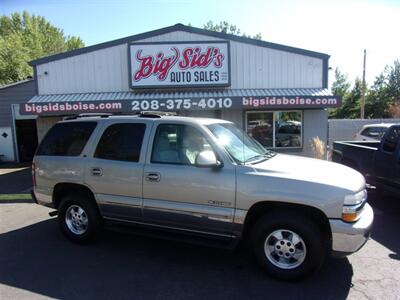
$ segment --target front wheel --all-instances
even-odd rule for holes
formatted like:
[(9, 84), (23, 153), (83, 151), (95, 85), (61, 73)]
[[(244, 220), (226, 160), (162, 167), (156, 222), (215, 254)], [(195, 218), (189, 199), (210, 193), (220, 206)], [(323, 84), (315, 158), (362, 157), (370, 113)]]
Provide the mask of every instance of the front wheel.
[(83, 243), (92, 240), (99, 232), (101, 228), (101, 218), (96, 205), (84, 195), (78, 194), (73, 194), (65, 197), (60, 203), (58, 211), (58, 219), (60, 227), (66, 237), (75, 242)]
[(306, 218), (293, 213), (279, 213), (275, 213), (266, 215), (259, 220), (253, 229), (252, 239), (253, 249), (256, 257), (259, 263), (269, 274), (278, 279), (291, 280), (298, 280), (319, 269), (325, 259), (326, 251), (325, 242), (323, 235), (315, 224)]

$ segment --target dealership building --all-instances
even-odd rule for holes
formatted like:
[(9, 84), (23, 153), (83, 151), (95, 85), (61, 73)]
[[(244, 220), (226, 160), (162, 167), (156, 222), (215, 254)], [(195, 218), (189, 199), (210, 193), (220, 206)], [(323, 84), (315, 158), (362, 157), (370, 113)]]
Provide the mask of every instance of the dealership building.
[(38, 143), (36, 124), (37, 115), (19, 115), (19, 105), (22, 105), (30, 100), (36, 93), (36, 86), (34, 81), (31, 77), (27, 79), (1, 86), (0, 87), (0, 162), (5, 161), (17, 161), (22, 162), (31, 160)]
[(327, 108), (340, 106), (340, 99), (328, 91), (328, 65), (329, 55), (312, 51), (177, 24), (173, 26), (46, 57), (30, 62), (33, 69), (36, 94), (26, 102), (16, 106), (14, 114), (36, 120), (37, 136), (40, 141), (50, 127), (67, 116), (85, 113), (134, 113), (142, 111), (171, 111), (184, 116), (209, 117), (230, 120), (254, 137), (267, 148), (280, 152), (312, 156), (311, 141), (315, 136), (327, 142)]

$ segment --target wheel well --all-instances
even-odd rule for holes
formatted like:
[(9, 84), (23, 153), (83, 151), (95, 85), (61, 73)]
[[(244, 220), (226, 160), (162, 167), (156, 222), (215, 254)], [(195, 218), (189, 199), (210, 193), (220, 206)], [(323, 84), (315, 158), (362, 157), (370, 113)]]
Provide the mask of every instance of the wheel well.
[(76, 194), (76, 193), (85, 195), (88, 199), (88, 200), (96, 202), (94, 196), (92, 192), (89, 188), (85, 186), (80, 184), (70, 183), (59, 183), (57, 184), (56, 184), (53, 190), (53, 197), (52, 197), (55, 209), (59, 207), (60, 202), (65, 196), (73, 193)]
[(248, 236), (251, 229), (258, 220), (264, 215), (271, 212), (276, 211), (292, 211), (298, 214), (301, 214), (312, 220), (321, 230), (325, 237), (331, 241), (332, 235), (329, 223), (328, 218), (322, 211), (314, 207), (298, 204), (286, 203), (267, 201), (257, 203), (251, 207), (247, 214), (244, 225), (244, 229), (243, 233), (244, 237)]

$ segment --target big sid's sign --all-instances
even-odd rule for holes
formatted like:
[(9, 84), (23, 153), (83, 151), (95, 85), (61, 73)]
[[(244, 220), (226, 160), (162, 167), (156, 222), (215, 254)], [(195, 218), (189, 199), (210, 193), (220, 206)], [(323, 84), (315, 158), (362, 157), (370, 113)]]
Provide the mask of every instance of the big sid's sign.
[(129, 68), (130, 76), (130, 88), (136, 88), (186, 87), (203, 87), (230, 86), (230, 75), (229, 42), (178, 42), (164, 43), (135, 43), (129, 45), (129, 54), (130, 64)]

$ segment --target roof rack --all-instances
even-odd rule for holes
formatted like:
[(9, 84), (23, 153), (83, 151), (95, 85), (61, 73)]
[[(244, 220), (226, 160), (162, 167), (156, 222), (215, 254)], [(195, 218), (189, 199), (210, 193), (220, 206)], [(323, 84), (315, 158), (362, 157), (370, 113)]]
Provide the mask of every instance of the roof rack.
[(65, 117), (64, 120), (71, 120), (80, 118), (89, 117), (96, 117), (107, 118), (113, 115), (110, 113), (83, 113), (85, 114), (81, 114), (69, 116)]
[(143, 111), (139, 113), (139, 117), (146, 118), (161, 118), (163, 116), (174, 116), (178, 115), (174, 112), (170, 112), (156, 111)]
[(160, 118), (163, 116), (175, 116), (178, 114), (174, 112), (151, 111), (139, 111), (141, 112), (123, 113), (125, 112), (119, 113), (88, 113), (80, 114), (64, 117), (64, 120), (72, 120), (80, 118), (90, 117), (94, 117), (107, 118), (111, 116), (127, 116), (131, 115), (138, 116), (144, 118)]

